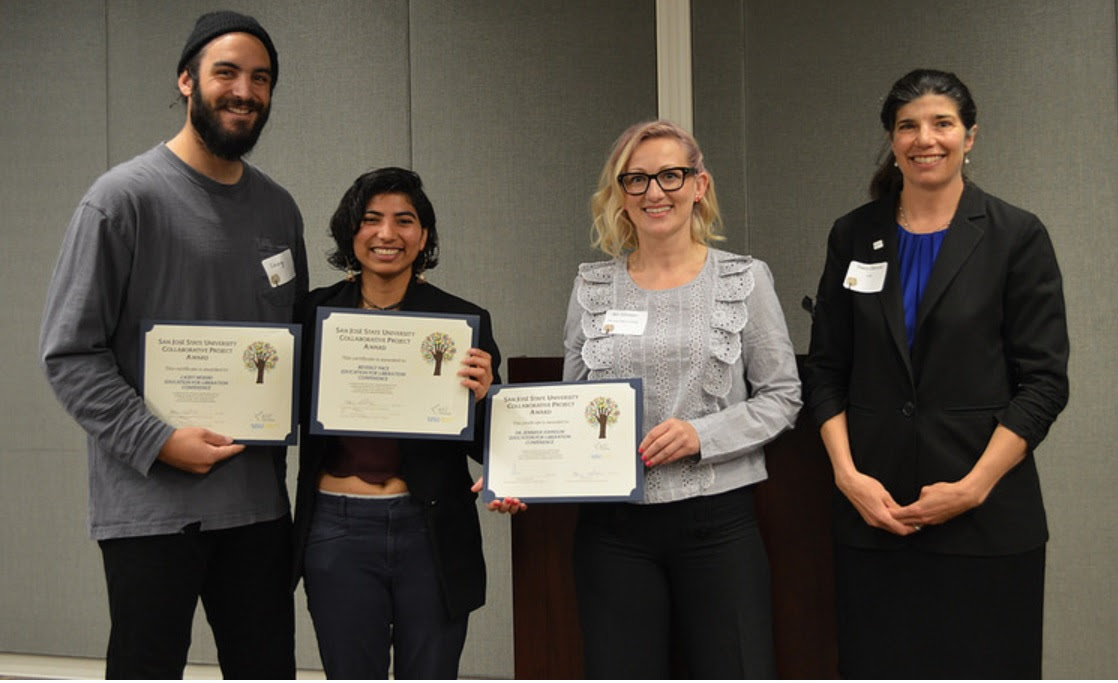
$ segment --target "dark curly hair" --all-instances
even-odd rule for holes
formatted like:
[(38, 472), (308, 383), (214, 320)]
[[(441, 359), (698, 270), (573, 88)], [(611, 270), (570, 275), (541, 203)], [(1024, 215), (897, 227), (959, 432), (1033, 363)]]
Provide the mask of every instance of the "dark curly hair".
[(328, 264), (340, 270), (358, 270), (360, 266), (353, 249), (353, 240), (359, 229), (369, 201), (377, 195), (398, 193), (407, 196), (415, 209), (421, 226), (427, 230), (426, 246), (417, 256), (412, 266), (413, 277), (438, 265), (438, 237), (434, 208), (424, 191), (421, 177), (413, 171), (397, 167), (386, 167), (367, 172), (358, 177), (343, 196), (330, 222), (330, 233), (335, 242), (335, 249), (327, 257)]

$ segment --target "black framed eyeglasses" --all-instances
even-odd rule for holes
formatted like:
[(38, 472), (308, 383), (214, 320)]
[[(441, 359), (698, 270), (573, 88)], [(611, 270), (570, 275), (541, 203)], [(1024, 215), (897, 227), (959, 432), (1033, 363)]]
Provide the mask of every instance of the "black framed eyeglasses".
[(650, 186), (650, 181), (654, 179), (663, 192), (669, 192), (676, 191), (682, 188), (688, 175), (698, 172), (696, 168), (690, 167), (674, 167), (661, 170), (654, 174), (641, 173), (637, 172), (620, 174), (617, 179), (623, 190), (627, 194), (637, 196), (645, 194)]

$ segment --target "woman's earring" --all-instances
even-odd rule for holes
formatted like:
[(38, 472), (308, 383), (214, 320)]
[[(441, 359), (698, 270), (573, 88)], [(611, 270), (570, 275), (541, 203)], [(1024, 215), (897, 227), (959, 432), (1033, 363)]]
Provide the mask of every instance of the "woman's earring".
[(964, 158), (964, 163), (966, 164), (970, 164), (970, 162), (969, 155), (965, 155)]

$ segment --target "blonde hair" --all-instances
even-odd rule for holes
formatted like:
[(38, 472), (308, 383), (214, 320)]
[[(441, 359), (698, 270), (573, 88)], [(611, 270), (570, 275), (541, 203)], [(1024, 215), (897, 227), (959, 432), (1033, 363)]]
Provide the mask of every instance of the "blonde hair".
[[(638, 247), (637, 230), (624, 209), (625, 195), (616, 177), (624, 172), (636, 147), (647, 139), (666, 137), (678, 140), (687, 154), (689, 165), (701, 173), (706, 172), (703, 162), (703, 155), (694, 137), (687, 131), (666, 119), (636, 123), (621, 134), (615, 143), (599, 178), (598, 187), (591, 200), (592, 225), (591, 232), (591, 245), (614, 258)], [(715, 194), (713, 179), (708, 175), (708, 186), (702, 198), (695, 205), (692, 212), (691, 229), (691, 240), (704, 244), (725, 238), (721, 235), (722, 222)]]

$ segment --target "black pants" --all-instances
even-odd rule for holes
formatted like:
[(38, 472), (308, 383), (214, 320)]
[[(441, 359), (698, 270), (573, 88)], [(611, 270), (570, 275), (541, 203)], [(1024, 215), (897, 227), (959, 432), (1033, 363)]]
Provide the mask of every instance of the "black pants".
[(934, 554), (910, 550), (870, 550), (837, 545), (835, 558), (839, 657), (839, 674), (845, 679), (1037, 679), (1041, 677), (1045, 547), (1014, 555), (985, 557)]
[(768, 560), (757, 525), (752, 487), (747, 487), (716, 495), (663, 504), (583, 504), (575, 537), (574, 566), (587, 678), (632, 678), (663, 679), (671, 677), (671, 652), (680, 650), (687, 675), (693, 678), (775, 678)]
[(290, 520), (285, 517), (278, 520), (229, 529), (200, 532), (195, 524), (176, 534), (104, 540), (99, 542), (107, 580), (111, 622), (106, 679), (182, 679), (190, 644), (194, 611), (200, 597), (217, 646), (220, 668), (225, 679), (293, 679), (295, 675), (293, 598), (290, 586)]
[(467, 631), (468, 615), (449, 618), (421, 503), (408, 496), (391, 498), (364, 498), (333, 495), (318, 492), (305, 553), (304, 584), (325, 672), (330, 679), (387, 679), (391, 657), (394, 679), (455, 679)]

